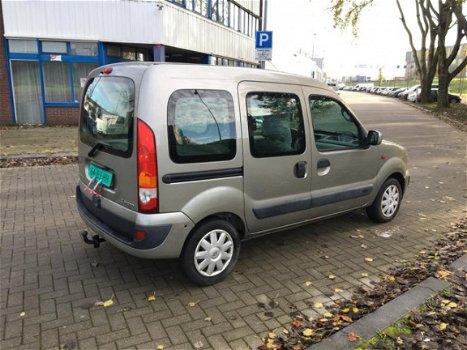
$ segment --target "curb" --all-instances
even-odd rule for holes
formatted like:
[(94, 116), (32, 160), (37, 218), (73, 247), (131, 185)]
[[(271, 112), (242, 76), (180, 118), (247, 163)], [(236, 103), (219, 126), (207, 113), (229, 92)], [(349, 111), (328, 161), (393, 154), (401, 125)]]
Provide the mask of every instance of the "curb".
[[(340, 350), (353, 349), (360, 346), (360, 342), (350, 343), (347, 338), (347, 333), (354, 332), (360, 336), (365, 340), (369, 339), (379, 332), (397, 321), (410, 311), (425, 303), (428, 299), (436, 295), (443, 289), (447, 288), (451, 283), (439, 280), (433, 277), (430, 277), (413, 288), (384, 305), (372, 313), (367, 315), (317, 344), (311, 346), (307, 350)], [(467, 269), (467, 254), (464, 255), (449, 265), (450, 269), (458, 270), (459, 269)]]
[(79, 153), (71, 152), (57, 152), (59, 153), (41, 154), (26, 154), (8, 155), (4, 155), (0, 156), (0, 160), (22, 159), (46, 158), (68, 157), (77, 157)]

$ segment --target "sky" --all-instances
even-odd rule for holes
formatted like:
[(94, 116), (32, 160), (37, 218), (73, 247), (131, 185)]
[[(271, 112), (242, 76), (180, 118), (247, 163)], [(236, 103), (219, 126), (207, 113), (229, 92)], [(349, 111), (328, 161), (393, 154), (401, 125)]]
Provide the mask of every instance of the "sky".
[[(289, 70), (291, 59), (295, 55), (304, 53), (311, 57), (314, 50), (314, 57), (324, 57), (324, 70), (330, 77), (339, 79), (343, 76), (351, 76), (367, 72), (376, 78), (378, 67), (382, 67), (383, 76), (388, 79), (404, 75), (405, 53), (411, 50), (407, 34), (400, 20), (400, 16), (395, 0), (375, 0), (373, 5), (365, 10), (360, 17), (358, 35), (355, 39), (350, 28), (343, 30), (333, 28), (332, 13), (329, 8), (331, 0), (267, 0), (268, 11), (267, 22), (267, 30), (273, 30), (273, 42), (272, 65), (268, 65), (268, 69)], [(419, 45), (418, 28), (415, 22), (415, 2), (411, 0), (401, 0), (401, 4), (408, 22), (413, 32), (415, 46)], [(355, 69), (355, 65), (366, 65), (374, 68), (364, 69)], [(447, 42), (454, 40), (451, 35)]]

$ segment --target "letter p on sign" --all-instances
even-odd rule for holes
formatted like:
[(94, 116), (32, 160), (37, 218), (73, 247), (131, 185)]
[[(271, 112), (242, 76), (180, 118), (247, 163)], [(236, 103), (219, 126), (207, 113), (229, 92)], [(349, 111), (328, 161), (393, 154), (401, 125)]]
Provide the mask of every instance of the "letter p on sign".
[(256, 49), (272, 49), (272, 31), (259, 31), (257, 32), (256, 33)]

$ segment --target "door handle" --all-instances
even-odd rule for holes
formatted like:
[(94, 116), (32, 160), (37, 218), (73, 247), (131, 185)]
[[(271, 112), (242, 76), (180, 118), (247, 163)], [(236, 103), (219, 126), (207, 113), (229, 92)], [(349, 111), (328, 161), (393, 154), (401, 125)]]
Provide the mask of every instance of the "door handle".
[(300, 161), (296, 163), (294, 167), (294, 175), (298, 178), (304, 178), (306, 175), (307, 166), (307, 162), (305, 161)]
[(318, 160), (317, 164), (317, 168), (319, 169), (323, 168), (330, 167), (331, 164), (329, 160), (327, 159), (322, 159)]

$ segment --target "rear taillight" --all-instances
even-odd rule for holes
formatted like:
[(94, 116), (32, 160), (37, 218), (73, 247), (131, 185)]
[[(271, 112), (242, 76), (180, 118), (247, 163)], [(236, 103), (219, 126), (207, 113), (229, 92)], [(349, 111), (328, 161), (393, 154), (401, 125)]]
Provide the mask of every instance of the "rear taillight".
[(155, 213), (159, 211), (158, 198), (157, 160), (157, 155), (154, 134), (149, 126), (141, 120), (138, 120), (137, 128), (138, 166), (138, 187), (139, 211), (145, 213)]

